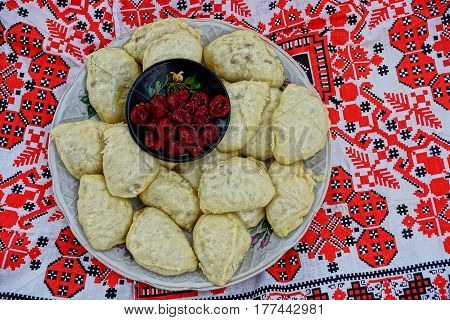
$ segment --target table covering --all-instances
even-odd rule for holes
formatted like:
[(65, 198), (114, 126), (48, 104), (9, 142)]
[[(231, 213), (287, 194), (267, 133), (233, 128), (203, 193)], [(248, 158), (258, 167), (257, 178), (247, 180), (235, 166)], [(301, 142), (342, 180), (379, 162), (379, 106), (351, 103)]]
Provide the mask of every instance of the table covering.
[[(450, 12), (448, 0), (278, 1), (119, 0), (0, 0), (0, 299), (42, 299), (142, 299), (169, 298), (256, 299), (447, 299), (450, 294), (450, 181)], [(75, 239), (52, 195), (52, 180), (47, 161), (50, 125), (60, 99), (90, 52), (106, 45), (114, 38), (141, 25), (170, 17), (205, 18), (218, 19), (259, 32), (277, 43), (300, 64), (329, 108), (333, 154), (332, 176), (325, 201), (304, 237), (270, 268), (245, 282), (212, 292), (171, 292), (131, 281), (112, 271), (91, 256)], [(252, 246), (264, 246), (272, 231), (264, 225), (254, 234)]]

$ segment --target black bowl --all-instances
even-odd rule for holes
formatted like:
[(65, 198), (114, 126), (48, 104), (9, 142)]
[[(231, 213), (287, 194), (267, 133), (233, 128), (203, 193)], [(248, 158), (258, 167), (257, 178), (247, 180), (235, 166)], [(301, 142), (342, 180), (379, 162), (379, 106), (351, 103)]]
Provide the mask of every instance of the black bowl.
[(158, 159), (168, 162), (179, 163), (194, 161), (203, 157), (215, 149), (222, 139), (228, 127), (231, 111), (225, 117), (215, 119), (214, 123), (216, 124), (219, 130), (218, 140), (213, 143), (206, 145), (201, 155), (195, 157), (186, 152), (179, 156), (171, 157), (162, 152), (155, 151), (147, 147), (144, 142), (146, 130), (144, 126), (137, 126), (131, 122), (130, 116), (132, 108), (142, 102), (150, 102), (154, 94), (158, 93), (166, 95), (168, 89), (163, 84), (172, 77), (171, 72), (178, 74), (181, 70), (185, 83), (193, 88), (203, 91), (211, 98), (217, 95), (222, 95), (229, 99), (227, 92), (221, 80), (215, 73), (205, 66), (195, 61), (184, 59), (170, 59), (155, 64), (147, 69), (138, 77), (129, 91), (126, 103), (126, 118), (129, 130), (133, 138), (141, 148)]

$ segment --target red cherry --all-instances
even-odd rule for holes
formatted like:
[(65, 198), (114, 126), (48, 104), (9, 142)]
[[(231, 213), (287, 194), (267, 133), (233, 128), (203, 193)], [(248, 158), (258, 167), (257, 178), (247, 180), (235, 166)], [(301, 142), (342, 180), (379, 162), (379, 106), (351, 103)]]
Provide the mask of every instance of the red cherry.
[(148, 122), (149, 117), (149, 113), (145, 106), (139, 104), (133, 108), (130, 115), (132, 123), (136, 125), (140, 125), (145, 124)]
[(154, 95), (148, 106), (149, 109), (151, 110), (152, 116), (153, 121), (157, 122), (162, 119), (167, 117), (168, 115), (168, 105), (165, 97), (161, 95)]
[(178, 141), (170, 141), (168, 145), (167, 152), (170, 156), (179, 155), (183, 154), (184, 153), (184, 149), (180, 144)]
[(209, 101), (209, 97), (206, 93), (199, 91), (192, 93), (191, 101), (196, 101), (198, 105), (206, 106), (207, 105)]
[(201, 139), (207, 143), (212, 143), (216, 141), (218, 136), (218, 129), (216, 125), (212, 123), (207, 123), (204, 127), (201, 134)]
[(177, 108), (179, 109), (174, 110), (172, 114), (172, 118), (175, 123), (182, 124), (188, 124), (192, 123), (192, 117), (187, 110), (186, 110), (182, 108)]
[(199, 127), (202, 126), (207, 123), (210, 122), (210, 118), (208, 114), (208, 112), (206, 106), (199, 106), (196, 110), (195, 114), (194, 115), (193, 123)]
[(169, 110), (174, 110), (180, 107), (184, 107), (188, 99), (188, 94), (189, 94), (187, 90), (179, 90), (181, 91), (174, 92), (168, 95), (167, 99), (168, 107), (169, 105)]
[(159, 150), (161, 147), (161, 145), (157, 138), (154, 134), (147, 132), (146, 136), (145, 137), (145, 145), (149, 148), (153, 150)]
[(209, 116), (197, 115), (195, 117), (194, 115), (193, 123), (196, 127), (200, 128), (201, 127), (206, 123), (210, 122), (211, 118), (210, 120)]
[(195, 113), (196, 105), (197, 107), (197, 102), (195, 101), (188, 101), (185, 106), (185, 108), (189, 113), (193, 114)]
[(167, 118), (160, 120), (157, 127), (158, 138), (161, 140), (166, 141), (172, 141), (175, 135), (175, 130), (174, 126), (171, 121)]
[(202, 140), (198, 140), (196, 145), (187, 146), (186, 149), (192, 156), (196, 157), (201, 155), (203, 151), (204, 146), (204, 142)]
[(187, 127), (181, 127), (178, 133), (180, 142), (182, 146), (186, 146), (195, 144), (197, 140), (197, 136), (196, 132), (192, 129)]
[(195, 113), (195, 116), (198, 117), (206, 117), (208, 116), (208, 112), (207, 107), (206, 105), (200, 105), (202, 106), (197, 106)]
[(212, 117), (217, 118), (223, 117), (227, 115), (230, 111), (230, 104), (229, 100), (225, 97), (221, 95), (218, 95), (212, 99), (209, 105), (209, 113)]
[(147, 131), (156, 132), (157, 128), (156, 124), (152, 123), (146, 125), (146, 129)]

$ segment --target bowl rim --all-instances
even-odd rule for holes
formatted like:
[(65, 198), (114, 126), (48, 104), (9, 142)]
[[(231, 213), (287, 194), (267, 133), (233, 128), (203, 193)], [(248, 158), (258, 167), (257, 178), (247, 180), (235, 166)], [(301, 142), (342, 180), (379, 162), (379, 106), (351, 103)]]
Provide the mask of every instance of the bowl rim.
[(225, 121), (223, 130), (220, 130), (220, 134), (218, 138), (214, 143), (210, 144), (208, 149), (205, 148), (201, 155), (197, 156), (189, 156), (186, 160), (178, 158), (172, 158), (154, 151), (146, 146), (144, 142), (139, 139), (139, 135), (134, 129), (135, 125), (131, 122), (130, 115), (132, 109), (135, 105), (131, 105), (131, 100), (134, 92), (136, 92), (136, 88), (140, 83), (144, 79), (151, 76), (152, 71), (156, 68), (162, 65), (167, 65), (172, 63), (193, 64), (188, 68), (200, 68), (210, 76), (217, 84), (222, 95), (223, 95), (230, 101), (229, 95), (223, 82), (218, 75), (205, 65), (196, 61), (182, 58), (176, 58), (172, 59), (169, 59), (158, 62), (145, 69), (136, 79), (128, 91), (125, 109), (125, 115), (128, 129), (133, 139), (140, 148), (152, 156), (164, 162), (177, 164), (184, 163), (189, 163), (200, 159), (204, 157), (215, 150), (224, 137), (227, 131), (231, 118), (231, 111), (224, 117), (222, 117)]

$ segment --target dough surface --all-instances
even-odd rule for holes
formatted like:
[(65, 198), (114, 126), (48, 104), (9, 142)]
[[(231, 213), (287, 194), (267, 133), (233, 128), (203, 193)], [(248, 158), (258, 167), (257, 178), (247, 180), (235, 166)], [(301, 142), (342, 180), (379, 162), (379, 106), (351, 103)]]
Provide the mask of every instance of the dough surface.
[(62, 123), (53, 128), (51, 132), (51, 138), (55, 143), (57, 151), (66, 168), (70, 174), (78, 179), (85, 174), (100, 174), (103, 172), (102, 165), (102, 152), (105, 146), (102, 137), (104, 131), (112, 126), (96, 120), (86, 120), (81, 122), (69, 123)]
[(168, 162), (160, 160), (158, 160), (159, 164), (169, 170), (171, 170), (177, 166), (178, 164), (176, 163)]
[(241, 220), (246, 228), (249, 229), (254, 227), (258, 225), (260, 221), (262, 221), (265, 217), (265, 208), (258, 208), (248, 211), (241, 211), (236, 213), (237, 215)]
[(271, 123), (272, 117), (274, 110), (278, 107), (280, 100), (280, 96), (281, 92), (277, 89), (271, 87), (269, 93), (270, 98), (264, 109), (262, 116), (262, 120), (260, 125), (254, 137), (250, 139), (240, 152), (245, 155), (253, 157), (260, 160), (265, 160), (273, 156), (272, 149), (272, 134)]
[(251, 158), (245, 158), (235, 157), (230, 159), (220, 162), (206, 170), (203, 174), (201, 178), (198, 192), (200, 200), (200, 206), (203, 212), (208, 213), (214, 213), (218, 214), (223, 213), (243, 211), (249, 211), (258, 208), (265, 207), (272, 199), (275, 193), (274, 187), (263, 165)]
[(183, 231), (161, 210), (154, 208), (144, 208), (135, 213), (134, 219), (126, 238), (126, 245), (136, 262), (143, 267), (158, 274), (166, 276), (173, 276), (196, 270), (198, 264), (197, 259)]
[(269, 86), (266, 82), (246, 81), (241, 81), (236, 83), (225, 85), (230, 98), (231, 114), (231, 119), (227, 130), (222, 140), (219, 144), (218, 149), (223, 152), (232, 152), (242, 149), (256, 134), (261, 123), (264, 109), (269, 100)]
[(300, 160), (307, 159), (315, 154), (325, 146), (330, 123), (328, 116), (328, 112), (322, 101), (306, 88), (298, 86), (294, 84), (289, 84), (281, 95), (279, 107), (274, 111), (272, 119), (272, 148), (275, 159), (282, 164), (290, 164)]
[(239, 218), (233, 214), (229, 213), (221, 215), (203, 215), (196, 224), (193, 233), (193, 242), (194, 250), (200, 262), (199, 265), (207, 279), (216, 285), (221, 286), (225, 285), (232, 277), (238, 268), (245, 256), (250, 246), (251, 240), (251, 236)]
[(194, 191), (188, 182), (182, 178), (179, 174), (173, 171), (168, 171), (163, 167), (161, 167), (155, 179), (139, 196), (139, 197), (145, 205), (155, 207), (163, 211), (169, 215), (172, 220), (182, 228), (191, 231), (195, 223), (201, 214), (198, 198)]
[(220, 152), (217, 148), (210, 153), (204, 157), (198, 160), (192, 162), (179, 164), (178, 169), (180, 175), (190, 183), (193, 189), (197, 191), (200, 183), (201, 176), (207, 167), (221, 161), (237, 156), (237, 152), (230, 153), (226, 153)]
[(298, 227), (302, 222), (304, 217), (310, 210), (314, 200), (314, 194), (313, 189), (315, 184), (310, 171), (306, 168), (302, 162), (299, 162), (288, 165), (282, 165), (274, 160), (269, 169), (269, 174), (275, 186), (276, 194), (270, 203), (266, 208), (266, 216), (276, 235), (283, 238)]
[(137, 61), (142, 64), (143, 60), (144, 52), (150, 43), (168, 34), (173, 34), (181, 31), (185, 31), (189, 33), (199, 41), (200, 41), (201, 35), (200, 31), (191, 27), (186, 23), (179, 19), (165, 19), (153, 23), (141, 26), (135, 30), (130, 41), (124, 46), (124, 50)]
[(83, 228), (90, 245), (96, 250), (108, 250), (118, 244), (124, 243), (127, 233), (132, 222), (133, 213), (130, 200), (112, 196), (107, 189), (105, 180), (102, 175), (83, 175), (80, 180), (80, 185), (78, 193), (79, 198), (77, 204), (78, 214), (77, 218)]
[(202, 53), (203, 49), (198, 39), (190, 33), (186, 31), (180, 31), (180, 32), (165, 35), (149, 44), (144, 52), (143, 59), (143, 70), (158, 62), (170, 59), (181, 58), (192, 60), (200, 63), (202, 58)]
[(103, 169), (108, 189), (112, 195), (124, 198), (131, 198), (135, 197), (145, 189), (155, 179), (160, 167), (157, 159), (153, 157), (141, 149), (135, 142), (131, 136), (126, 124), (118, 124), (105, 131), (103, 135), (105, 144), (103, 155)]
[(136, 61), (123, 50), (118, 48), (102, 48), (90, 54), (87, 59), (87, 78), (86, 85), (89, 96), (89, 101), (98, 114), (101, 120), (108, 123), (116, 123), (125, 121), (125, 106), (128, 93), (130, 88), (142, 71)]
[(273, 51), (256, 33), (246, 30), (241, 30), (219, 37), (208, 45), (204, 51), (204, 59), (207, 66), (209, 67), (221, 77), (228, 81), (233, 82), (244, 80), (252, 80), (269, 82), (270, 86), (279, 88), (284, 82), (283, 67)]

